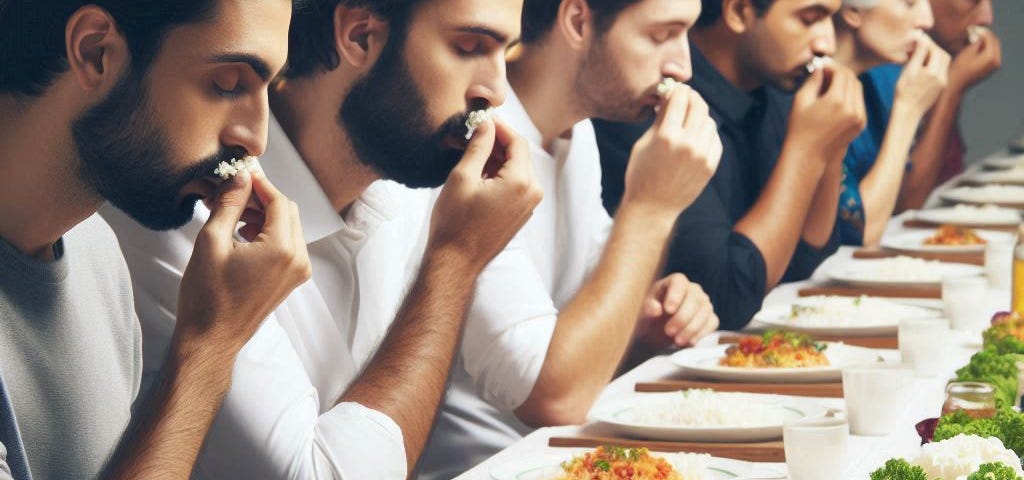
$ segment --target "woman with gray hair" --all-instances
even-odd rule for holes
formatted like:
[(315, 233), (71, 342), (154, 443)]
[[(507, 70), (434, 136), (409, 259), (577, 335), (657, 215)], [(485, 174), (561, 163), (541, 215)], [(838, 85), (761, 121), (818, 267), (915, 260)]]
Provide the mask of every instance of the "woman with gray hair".
[[(844, 0), (843, 6), (835, 16), (836, 34), (836, 59), (860, 74), (864, 89), (868, 118), (867, 128), (850, 146), (844, 161), (844, 176), (839, 208), (839, 227), (844, 244), (876, 246), (898, 203), (906, 170), (916, 166), (908, 164), (908, 157), (919, 125), (946, 85), (950, 57), (923, 32), (934, 24), (929, 0)], [(868, 71), (873, 68), (888, 63), (905, 64), (894, 91), (874, 82)]]

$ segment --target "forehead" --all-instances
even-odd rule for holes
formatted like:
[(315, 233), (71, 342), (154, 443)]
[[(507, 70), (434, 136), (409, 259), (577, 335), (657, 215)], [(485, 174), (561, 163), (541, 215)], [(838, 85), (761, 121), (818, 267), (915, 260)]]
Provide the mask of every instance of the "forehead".
[(219, 55), (244, 55), (260, 59), (276, 74), (287, 58), (288, 30), (291, 14), (291, 0), (219, 0), (212, 17), (204, 21), (179, 26), (168, 31), (161, 50), (162, 55), (173, 57), (183, 67), (201, 63), (209, 63), (210, 58)]
[(416, 12), (415, 17), (417, 23), (429, 23), (437, 26), (442, 29), (454, 29), (470, 26), (483, 27), (502, 34), (511, 40), (519, 37), (523, 0), (431, 0), (423, 3)]
[(783, 14), (790, 14), (810, 10), (819, 10), (830, 14), (838, 11), (842, 4), (842, 0), (775, 0), (767, 12), (770, 15), (778, 13)]
[(641, 0), (623, 9), (616, 21), (623, 19), (646, 24), (653, 23), (672, 23), (676, 22), (693, 23), (701, 13), (701, 0)]

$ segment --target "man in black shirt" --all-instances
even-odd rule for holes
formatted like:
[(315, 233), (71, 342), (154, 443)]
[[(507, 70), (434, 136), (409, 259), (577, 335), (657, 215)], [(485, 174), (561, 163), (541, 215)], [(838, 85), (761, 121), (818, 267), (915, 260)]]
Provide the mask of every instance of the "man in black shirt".
[[(702, 0), (703, 12), (691, 36), (694, 75), (690, 85), (707, 99), (725, 148), (716, 176), (694, 204), (681, 215), (667, 258), (666, 271), (683, 273), (708, 291), (724, 329), (741, 329), (759, 309), (767, 292), (780, 282), (805, 279), (839, 245), (834, 230), (844, 154), (850, 141), (864, 128), (865, 116), (861, 85), (851, 71), (830, 61), (808, 74), (813, 57), (831, 55), (835, 45), (831, 16), (840, 6), (841, 0)], [(621, 196), (623, 178), (630, 148), (648, 126), (595, 122), (601, 154), (605, 206), (613, 213)], [(668, 336), (686, 327), (669, 323), (665, 328)]]

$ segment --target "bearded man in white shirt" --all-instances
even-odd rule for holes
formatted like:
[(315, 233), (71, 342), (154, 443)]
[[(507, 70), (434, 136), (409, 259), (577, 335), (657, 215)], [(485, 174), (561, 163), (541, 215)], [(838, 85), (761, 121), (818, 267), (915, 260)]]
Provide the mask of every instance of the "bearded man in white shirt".
[[(509, 66), (512, 95), (498, 113), (528, 140), (545, 197), (526, 226), (481, 275), (449, 393), (423, 459), (418, 478), (449, 479), (512, 443), (534, 427), (583, 423), (590, 407), (616, 371), (635, 339), (643, 337), (686, 346), (718, 328), (718, 320), (703, 289), (677, 274), (655, 282), (676, 218), (701, 192), (716, 169), (722, 148), (706, 102), (687, 86), (681, 84), (659, 97), (657, 85), (665, 77), (684, 82), (691, 74), (686, 32), (700, 14), (700, 0), (525, 0), (522, 54)], [(599, 155), (590, 118), (636, 122), (657, 114), (655, 124), (635, 146), (626, 177), (626, 199), (612, 222), (602, 206)]]
[[(529, 217), (541, 194), (533, 175), (527, 144), (500, 121), (486, 120), (467, 142), (467, 113), (505, 101), (505, 50), (519, 34), (522, 0), (313, 0), (296, 9), (291, 26), (288, 66), (283, 81), (272, 90), (268, 148), (261, 161), (266, 174), (300, 206), (313, 277), (286, 299), (240, 353), (229, 392), (195, 468), (197, 478), (404, 479), (418, 460), (440, 402), (477, 276)], [(104, 213), (118, 234), (132, 273), (147, 350), (144, 369), (154, 371), (173, 324), (174, 297), (186, 253), (205, 214), (202, 210), (183, 232), (157, 235), (135, 228), (113, 209)], [(431, 219), (432, 191), (406, 189), (386, 178), (411, 187), (437, 187), (447, 180)], [(259, 215), (245, 215), (244, 219), (259, 226)]]

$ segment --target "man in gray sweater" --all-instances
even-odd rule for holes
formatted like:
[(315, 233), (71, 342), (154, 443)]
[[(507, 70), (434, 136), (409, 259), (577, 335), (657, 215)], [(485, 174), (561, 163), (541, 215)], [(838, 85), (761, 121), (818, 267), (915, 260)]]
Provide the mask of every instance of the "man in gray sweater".
[[(187, 478), (208, 429), (229, 386), (235, 356), (270, 311), (310, 274), (296, 206), (258, 173), (245, 172), (223, 182), (212, 175), (220, 162), (264, 152), (268, 118), (266, 87), (285, 61), (292, 0), (5, 0), (0, 3), (0, 372), (6, 390), (0, 440), (23, 439), (24, 453), (0, 445), (0, 478), (56, 480), (97, 478)], [(149, 228), (172, 229), (192, 219), (193, 206), (202, 198), (213, 211), (199, 238), (182, 282), (174, 340), (158, 387), (130, 416), (141, 373), (141, 345), (128, 272), (113, 233), (94, 212), (106, 200)], [(238, 241), (235, 232), (240, 218), (249, 223), (240, 232), (249, 242)], [(18, 452), (17, 462), (8, 462), (10, 451)]]

